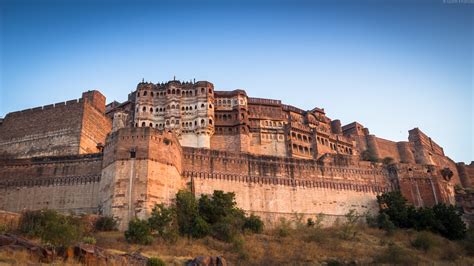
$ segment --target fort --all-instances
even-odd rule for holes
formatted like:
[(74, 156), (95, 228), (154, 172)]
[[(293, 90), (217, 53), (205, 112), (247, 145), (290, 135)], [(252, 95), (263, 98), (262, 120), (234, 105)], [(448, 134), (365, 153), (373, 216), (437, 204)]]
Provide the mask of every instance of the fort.
[(376, 196), (386, 191), (399, 190), (416, 207), (432, 206), (438, 203), (457, 204), (472, 218), (474, 203), (472, 188), (474, 181), (474, 164), (456, 163), (444, 154), (443, 148), (418, 128), (409, 131), (407, 141), (396, 142), (380, 138), (370, 133), (368, 128), (357, 122), (342, 125), (340, 120), (328, 118), (324, 109), (318, 107), (306, 111), (277, 100), (248, 97), (246, 90), (218, 91), (209, 81), (187, 82), (173, 80), (165, 83), (140, 82), (125, 102), (106, 103), (106, 98), (98, 91), (85, 91), (80, 99), (9, 113), (0, 122), (0, 209), (15, 212), (47, 208), (68, 212), (110, 215), (118, 219), (121, 229), (125, 229), (133, 217), (146, 218), (156, 203), (170, 204), (178, 190), (189, 189), (197, 196), (219, 190), (235, 193), (238, 206), (247, 212), (257, 214), (270, 226), (282, 218), (292, 218), (296, 213), (305, 216), (314, 216), (322, 212), (331, 220), (342, 216), (353, 208), (360, 214), (378, 211)]

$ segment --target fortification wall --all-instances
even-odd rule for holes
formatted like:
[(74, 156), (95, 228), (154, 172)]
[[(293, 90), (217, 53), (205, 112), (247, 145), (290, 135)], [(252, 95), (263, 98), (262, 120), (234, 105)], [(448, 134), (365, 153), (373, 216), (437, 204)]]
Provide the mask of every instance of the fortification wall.
[(0, 152), (9, 157), (20, 158), (25, 158), (37, 156), (73, 155), (79, 153), (81, 124), (83, 109), (83, 102), (78, 100), (70, 101), (16, 112), (7, 114), (0, 128)]
[(382, 168), (376, 168), (365, 162), (357, 163), (353, 160), (344, 156), (328, 157), (321, 162), (314, 160), (306, 160), (226, 152), (214, 150), (183, 148), (184, 177), (192, 181), (194, 191), (196, 195), (210, 194), (215, 190), (222, 190), (226, 192), (235, 192), (237, 205), (246, 211), (260, 215), (270, 226), (283, 217), (290, 219), (294, 218), (294, 212), (308, 216), (313, 216), (319, 213), (323, 213), (332, 217), (341, 217), (351, 209), (355, 209), (360, 213), (376, 211), (376, 194), (392, 189), (387, 173)]
[(275, 178), (253, 177), (237, 175), (203, 174), (197, 174), (185, 173), (192, 181), (194, 193), (198, 196), (204, 194), (212, 194), (215, 189), (235, 193), (237, 205), (248, 213), (253, 213), (261, 216), (267, 226), (271, 227), (279, 222), (280, 218), (295, 219), (295, 214), (303, 215), (304, 219), (317, 216), (320, 212), (332, 218), (342, 217), (351, 209), (355, 209), (360, 215), (367, 212), (374, 213), (379, 209), (376, 200), (376, 195), (390, 189), (390, 187), (374, 184), (370, 185), (364, 182), (359, 182), (325, 179), (299, 180), (284, 178)]
[(98, 192), (102, 160), (101, 154), (92, 154), (88, 155), (59, 157), (49, 157), (14, 160), (5, 160), (0, 162), (0, 209), (15, 212), (19, 212), (26, 209), (31, 210), (44, 209), (42, 208), (54, 209), (65, 212), (92, 213), (98, 211)]
[[(27, 158), (45, 156), (77, 155), (83, 153), (94, 153), (98, 151), (97, 147), (97, 143), (104, 143), (106, 134), (111, 130), (111, 122), (102, 111), (105, 110), (105, 97), (97, 91), (84, 92), (82, 99), (68, 101), (7, 114), (3, 122), (0, 126), (0, 155), (6, 158)], [(103, 108), (99, 105), (103, 104)]]
[(110, 134), (104, 149), (104, 160), (99, 195), (103, 213), (107, 215), (112, 215), (118, 219), (120, 229), (126, 229), (128, 221), (134, 217), (146, 218), (156, 203), (170, 204), (178, 190), (185, 188), (186, 180), (181, 177), (182, 167), (181, 147), (178, 140), (173, 133), (165, 133), (149, 127), (141, 128), (124, 128)]
[(112, 121), (102, 112), (94, 106), (89, 104), (85, 104), (83, 110), (84, 114), (83, 115), (81, 132), (80, 141), (80, 148), (79, 153), (83, 154), (99, 152), (100, 150), (97, 146), (98, 143), (105, 144), (106, 135), (111, 131), (112, 127)]
[(394, 161), (398, 162), (401, 160), (400, 157), (399, 150), (396, 142), (395, 142), (380, 138), (376, 138), (378, 150), (380, 158), (381, 159), (388, 157), (390, 157), (394, 159)]

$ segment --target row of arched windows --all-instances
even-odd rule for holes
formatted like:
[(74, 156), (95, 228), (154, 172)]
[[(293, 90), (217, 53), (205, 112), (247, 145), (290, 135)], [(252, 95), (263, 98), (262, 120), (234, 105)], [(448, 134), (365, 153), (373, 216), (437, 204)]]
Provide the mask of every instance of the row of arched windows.
[[(166, 124), (166, 126), (173, 125), (179, 125), (180, 121), (181, 120), (175, 119), (177, 120), (172, 119), (171, 120), (167, 120), (166, 119), (165, 124), (161, 123), (159, 123), (155, 124), (155, 127), (158, 128), (163, 128), (165, 125)], [(191, 127), (193, 124), (192, 122), (182, 122), (182, 127)], [(153, 123), (149, 123), (148, 126), (146, 122), (142, 122), (141, 125), (141, 127), (147, 127), (145, 126), (153, 127)], [(205, 126), (206, 125), (206, 121), (205, 119), (201, 119), (200, 124), (201, 126)], [(213, 123), (212, 119), (209, 119), (208, 121), (209, 125), (212, 125)], [(198, 120), (194, 121), (194, 127), (198, 125)], [(139, 122), (135, 123), (135, 127), (139, 127)]]
[(312, 138), (310, 137), (305, 136), (307, 135), (303, 135), (298, 133), (292, 132), (291, 135), (293, 139), (305, 142), (311, 142), (312, 140)]
[(311, 155), (313, 151), (313, 149), (311, 148), (306, 147), (299, 145), (293, 144), (292, 146), (290, 145), (289, 147), (290, 149), (293, 148), (292, 150), (293, 152), (297, 152), (303, 154), (307, 154)]
[[(149, 95), (147, 90), (146, 92), (146, 90), (142, 92), (142, 96), (145, 96), (143, 97), (150, 95), (151, 97), (158, 96), (172, 95), (191, 96), (197, 96), (198, 92), (198, 90), (188, 90), (182, 91), (179, 89), (167, 89), (167, 91), (161, 91), (154, 93), (152, 90)], [(205, 88), (201, 88), (201, 93), (205, 93)], [(212, 89), (209, 88), (208, 92), (210, 93), (208, 94), (212, 94)], [(137, 97), (140, 97), (140, 92), (137, 92)]]
[[(167, 110), (167, 109), (170, 110), (179, 109), (179, 104), (175, 104), (177, 105), (168, 105), (167, 107), (161, 108), (157, 108), (153, 109), (153, 107), (150, 107), (149, 109), (145, 106), (144, 105), (141, 109), (142, 112), (147, 112), (147, 109), (150, 113), (157, 112), (163, 112)], [(193, 106), (188, 106), (184, 107), (184, 106), (180, 108), (182, 109), (180, 110), (185, 111), (193, 110)], [(206, 104), (201, 104), (201, 108), (206, 108)], [(136, 108), (137, 112), (140, 112), (140, 108), (138, 107)], [(196, 104), (194, 107), (195, 111), (198, 107)], [(210, 104), (209, 103), (209, 108), (212, 109), (212, 105)]]

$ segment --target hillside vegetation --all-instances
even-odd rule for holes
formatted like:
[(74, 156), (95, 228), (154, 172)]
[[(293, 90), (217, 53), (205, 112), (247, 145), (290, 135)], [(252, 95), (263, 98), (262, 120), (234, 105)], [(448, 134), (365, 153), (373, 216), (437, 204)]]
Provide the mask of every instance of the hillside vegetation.
[[(50, 210), (23, 213), (18, 229), (2, 228), (28, 237), (57, 251), (74, 243), (81, 242), (99, 246), (115, 254), (139, 252), (145, 256), (153, 259), (150, 264), (182, 265), (195, 257), (205, 255), (224, 257), (231, 265), (318, 265), (323, 263), (328, 265), (389, 264), (411, 265), (416, 264), (445, 264), (470, 265), (474, 264), (474, 231), (468, 231), (462, 222), (457, 209), (451, 206), (439, 205), (429, 208), (416, 209), (407, 204), (406, 200), (397, 192), (386, 193), (378, 197), (381, 212), (375, 217), (356, 213), (353, 209), (331, 227), (323, 227), (324, 214), (302, 222), (297, 213), (292, 221), (281, 220), (277, 228), (266, 228), (257, 216), (246, 216), (244, 212), (236, 207), (234, 194), (216, 191), (211, 195), (196, 199), (190, 192), (180, 191), (173, 206), (156, 205), (150, 217), (146, 220), (136, 219), (130, 222), (129, 230), (125, 232), (115, 231), (116, 221), (110, 217), (104, 217), (94, 220), (93, 227), (88, 218), (62, 215)], [(0, 262), (35, 263), (30, 255), (9, 250), (0, 250)], [(82, 262), (70, 258), (67, 262), (72, 264)], [(56, 261), (64, 263), (63, 259), (59, 257)]]

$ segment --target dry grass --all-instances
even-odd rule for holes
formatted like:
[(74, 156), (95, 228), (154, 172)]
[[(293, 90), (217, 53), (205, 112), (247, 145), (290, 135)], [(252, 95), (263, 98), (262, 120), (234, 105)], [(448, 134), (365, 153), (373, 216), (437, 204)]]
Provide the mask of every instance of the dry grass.
[[(355, 237), (348, 240), (341, 237), (341, 227), (321, 228), (313, 228), (301, 227), (297, 229), (288, 229), (286, 236), (282, 236), (277, 230), (268, 231), (263, 234), (243, 236), (232, 243), (226, 243), (209, 237), (196, 240), (183, 238), (179, 238), (176, 243), (172, 244), (157, 240), (150, 246), (133, 245), (126, 243), (122, 232), (101, 232), (94, 235), (97, 240), (97, 245), (115, 253), (122, 253), (139, 251), (147, 256), (159, 257), (169, 265), (182, 265), (188, 260), (201, 255), (222, 256), (232, 265), (319, 265), (326, 262), (345, 264), (369, 264), (396, 263), (406, 265), (424, 264), (435, 265), (474, 265), (474, 257), (468, 257), (463, 249), (461, 242), (455, 242), (427, 232), (431, 248), (424, 250), (416, 249), (412, 243), (420, 233), (415, 231), (403, 230), (398, 230), (389, 236), (383, 231), (363, 226), (358, 226)], [(20, 265), (32, 263), (27, 253), (15, 254), (14, 255), (3, 252), (0, 255), (0, 264), (10, 264), (16, 261)]]

